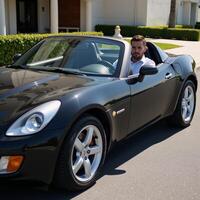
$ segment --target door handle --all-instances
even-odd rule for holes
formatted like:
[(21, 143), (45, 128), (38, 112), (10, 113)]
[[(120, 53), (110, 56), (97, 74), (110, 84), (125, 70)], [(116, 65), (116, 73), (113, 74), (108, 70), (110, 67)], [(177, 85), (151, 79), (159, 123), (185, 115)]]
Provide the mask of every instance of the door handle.
[(172, 73), (168, 73), (165, 75), (165, 79), (170, 79), (172, 77)]

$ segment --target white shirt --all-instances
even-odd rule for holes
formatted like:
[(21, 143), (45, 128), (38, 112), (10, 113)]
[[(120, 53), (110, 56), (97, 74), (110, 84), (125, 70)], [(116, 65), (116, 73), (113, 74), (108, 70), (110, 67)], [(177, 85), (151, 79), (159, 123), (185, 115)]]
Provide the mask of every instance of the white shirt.
[(131, 69), (133, 74), (139, 74), (140, 68), (144, 65), (149, 65), (153, 67), (154, 67), (156, 66), (154, 61), (148, 58), (143, 55), (142, 59), (138, 61), (135, 62), (131, 61)]
[[(153, 67), (157, 66), (156, 65), (155, 62), (147, 57), (146, 57), (143, 55), (142, 59), (138, 61), (135, 62), (131, 61), (131, 66), (132, 74), (139, 74), (140, 68), (144, 65), (149, 65)], [(113, 64), (114, 67), (116, 68), (118, 62), (118, 58)]]

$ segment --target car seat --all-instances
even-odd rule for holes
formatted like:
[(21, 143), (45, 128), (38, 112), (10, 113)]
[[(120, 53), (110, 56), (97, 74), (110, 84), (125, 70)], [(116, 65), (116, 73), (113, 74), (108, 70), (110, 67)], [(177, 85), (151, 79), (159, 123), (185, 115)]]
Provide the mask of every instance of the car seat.
[(86, 41), (82, 41), (84, 42), (79, 43), (72, 51), (65, 65), (67, 67), (71, 68), (78, 69), (84, 66), (86, 66), (92, 64), (98, 63), (101, 59), (96, 50), (95, 44), (91, 42)]

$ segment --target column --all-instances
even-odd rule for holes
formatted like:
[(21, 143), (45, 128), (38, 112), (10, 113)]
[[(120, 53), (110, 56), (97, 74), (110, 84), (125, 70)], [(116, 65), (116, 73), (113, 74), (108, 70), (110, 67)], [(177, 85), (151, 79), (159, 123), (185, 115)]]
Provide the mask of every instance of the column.
[(0, 0), (0, 35), (6, 35), (6, 27), (5, 12), (5, 1), (4, 0)]
[[(17, 11), (16, 4), (16, 0), (10, 0), (8, 1), (9, 9), (9, 27), (10, 31), (9, 34), (16, 34), (17, 32), (17, 16), (16, 9)], [(8, 33), (8, 30), (7, 31)]]
[(58, 0), (50, 0), (51, 5), (50, 6), (50, 14), (51, 24), (50, 22), (51, 26), (50, 24), (51, 28), (50, 26), (51, 33), (58, 33)]
[(92, 31), (92, 0), (86, 0), (86, 31)]

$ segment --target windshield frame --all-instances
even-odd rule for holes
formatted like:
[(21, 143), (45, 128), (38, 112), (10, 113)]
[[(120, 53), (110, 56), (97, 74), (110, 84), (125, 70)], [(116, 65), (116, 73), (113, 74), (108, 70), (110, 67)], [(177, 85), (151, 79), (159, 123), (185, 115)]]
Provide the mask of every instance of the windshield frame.
[[(80, 72), (81, 73), (90, 76), (116, 77), (120, 77), (119, 76), (121, 70), (121, 66), (123, 61), (123, 57), (125, 49), (125, 46), (123, 42), (113, 39), (101, 37), (75, 36), (51, 36), (49, 37), (44, 39), (39, 42), (27, 51), (15, 62), (10, 66), (14, 66), (12, 67), (18, 66), (25, 62), (32, 53), (33, 55), (33, 52), (37, 52), (37, 50), (41, 47), (43, 43), (49, 40), (51, 40), (55, 38), (55, 40), (59, 38), (59, 39), (64, 40), (72, 39), (76, 39), (80, 41), (87, 41), (97, 43), (102, 43), (110, 45), (117, 45), (120, 47), (118, 61), (115, 71), (113, 74), (104, 74), (88, 72), (79, 70)], [(26, 69), (34, 69), (34, 62), (32, 65), (30, 62), (30, 64), (23, 65), (26, 66)], [(59, 68), (63, 68), (63, 61), (65, 58), (65, 53), (62, 55), (64, 55), (61, 62), (58, 66)], [(42, 70), (45, 68), (41, 67), (41, 69), (38, 67), (37, 66), (37, 70)], [(42, 62), (48, 62), (46, 61), (40, 61), (37, 63)], [(52, 61), (55, 59), (58, 59), (58, 56), (57, 58), (53, 58)], [(70, 67), (65, 69), (69, 69), (70, 71)], [(59, 60), (61, 57), (60, 55)], [(49, 71), (51, 71), (50, 68)]]

